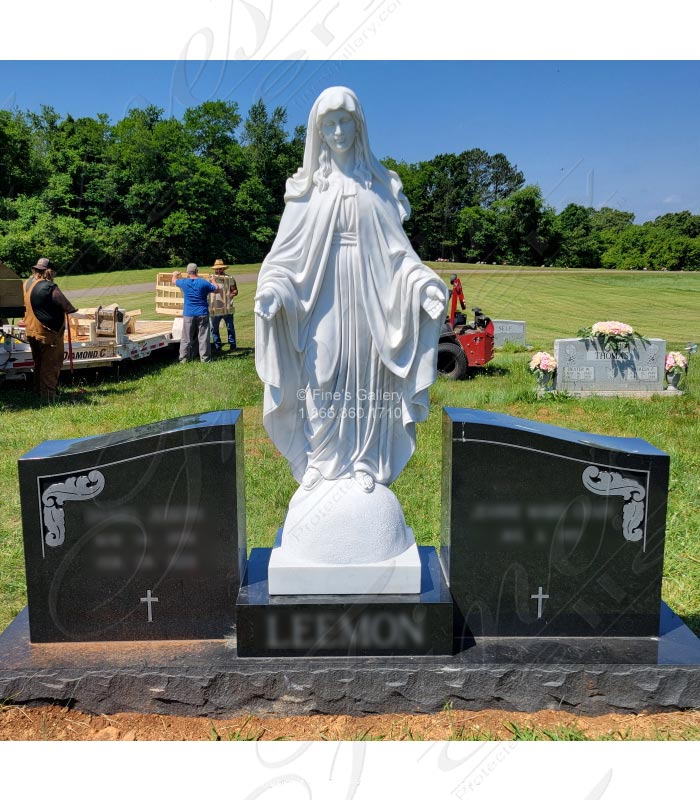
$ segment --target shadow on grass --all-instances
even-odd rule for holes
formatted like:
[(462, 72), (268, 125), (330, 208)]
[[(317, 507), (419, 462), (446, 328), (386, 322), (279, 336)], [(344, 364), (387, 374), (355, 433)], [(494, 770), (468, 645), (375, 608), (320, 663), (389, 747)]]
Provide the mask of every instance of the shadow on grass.
[(508, 376), (512, 371), (507, 367), (489, 364), (482, 367), (470, 367), (465, 378), (467, 380), (482, 376), (486, 377), (493, 376)]
[[(27, 375), (25, 380), (14, 380), (0, 383), (0, 411), (20, 411), (34, 409), (44, 409), (78, 404), (89, 405), (99, 398), (123, 396), (132, 392), (134, 388), (131, 382), (148, 376), (158, 375), (167, 369), (177, 365), (178, 355), (177, 347), (172, 346), (155, 352), (145, 359), (124, 361), (100, 368), (79, 368), (72, 374), (68, 371), (63, 371), (60, 377), (58, 398), (52, 403), (43, 402), (32, 392), (32, 375)], [(225, 351), (214, 356), (213, 361), (232, 361), (250, 359), (254, 354), (254, 347), (243, 347), (233, 351)]]
[(126, 381), (143, 376), (160, 372), (178, 362), (176, 350), (166, 349), (152, 354), (146, 360), (118, 362), (112, 365), (100, 368), (80, 368), (72, 374), (68, 371), (63, 371), (60, 376), (57, 399), (50, 403), (41, 400), (32, 392), (32, 374), (27, 374), (25, 380), (13, 380), (0, 384), (0, 408), (4, 411), (20, 411), (32, 409), (43, 409), (78, 404), (90, 405), (97, 397), (123, 395), (133, 390), (129, 385), (120, 385), (120, 381)]
[(212, 351), (212, 358), (217, 360), (224, 359), (228, 360), (229, 359), (244, 358), (254, 354), (254, 347), (238, 347), (235, 351), (225, 350), (217, 352)]
[(10, 387), (6, 386), (0, 389), (0, 408), (3, 412), (22, 411), (35, 409), (43, 411), (73, 405), (93, 405), (96, 398), (111, 395), (123, 395), (130, 391), (130, 387), (111, 384), (97, 384), (90, 386), (71, 385), (70, 382), (62, 382), (59, 387), (59, 392), (56, 399), (49, 402), (40, 400), (32, 391), (31, 382), (20, 384), (14, 384)]

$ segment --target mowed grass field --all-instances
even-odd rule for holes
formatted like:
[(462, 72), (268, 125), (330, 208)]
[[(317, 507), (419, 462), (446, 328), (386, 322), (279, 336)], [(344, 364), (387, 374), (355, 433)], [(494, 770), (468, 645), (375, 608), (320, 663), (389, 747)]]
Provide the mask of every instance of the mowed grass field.
[[(285, 460), (279, 455), (262, 428), (262, 386), (254, 369), (252, 304), (256, 283), (241, 281), (236, 306), (236, 328), (241, 351), (207, 364), (177, 364), (174, 352), (114, 370), (76, 372), (75, 385), (65, 376), (65, 398), (54, 407), (39, 407), (24, 384), (0, 384), (0, 629), (4, 628), (26, 603), (17, 464), (18, 457), (45, 439), (63, 439), (112, 431), (190, 413), (229, 408), (243, 408), (245, 425), (247, 527), (250, 546), (270, 546), (295, 486)], [(643, 438), (672, 455), (663, 597), (696, 631), (700, 630), (700, 508), (700, 353), (692, 362), (683, 398), (537, 398), (527, 365), (530, 355), (524, 352), (498, 352), (493, 362), (472, 379), (455, 383), (440, 379), (432, 389), (430, 419), (419, 428), (417, 451), (394, 487), (420, 544), (439, 544), (441, 452), (441, 410), (444, 404), (486, 409), (590, 432)], [(666, 338), (668, 349), (680, 349), (689, 341), (700, 342), (700, 274), (638, 273), (568, 270), (496, 268), (485, 266), (462, 275), (468, 306), (478, 305), (493, 318), (526, 320), (528, 341), (534, 348), (552, 350), (554, 338), (574, 336), (579, 328), (603, 319), (621, 319), (648, 336)], [(142, 308), (142, 318), (156, 318), (153, 290), (123, 295), (113, 286), (152, 283), (158, 270), (56, 279), (70, 297), (71, 290), (105, 286), (104, 295), (80, 299), (75, 305), (91, 306), (115, 301), (127, 309)], [(231, 276), (255, 272), (260, 265), (245, 265), (229, 269)], [(445, 278), (462, 265), (433, 264)]]

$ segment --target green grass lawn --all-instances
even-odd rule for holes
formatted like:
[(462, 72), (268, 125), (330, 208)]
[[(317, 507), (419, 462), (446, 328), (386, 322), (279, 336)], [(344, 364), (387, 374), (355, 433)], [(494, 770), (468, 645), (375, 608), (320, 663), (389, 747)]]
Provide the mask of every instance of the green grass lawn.
[[(477, 305), (488, 315), (496, 319), (526, 320), (528, 342), (537, 348), (551, 349), (555, 338), (574, 336), (579, 329), (599, 320), (618, 319), (632, 325), (644, 335), (665, 338), (669, 346), (678, 347), (689, 341), (700, 342), (700, 273), (616, 272), (605, 270), (588, 270), (544, 269), (537, 272), (529, 271), (499, 274), (489, 273), (464, 275), (463, 284), (468, 309)], [(91, 284), (86, 276), (59, 279), (59, 284), (70, 297), (70, 289), (105, 286), (105, 294), (76, 299), (76, 305), (92, 306), (117, 302), (126, 309), (142, 309), (142, 319), (157, 318), (154, 292), (150, 289), (141, 293), (123, 294), (111, 287), (155, 281), (156, 269), (95, 275)], [(250, 347), (253, 343), (253, 322), (252, 301), (256, 288), (254, 283), (241, 283), (236, 301), (236, 330), (240, 341)], [(260, 264), (238, 266), (231, 274), (258, 271)], [(441, 264), (434, 264), (446, 280), (449, 276)]]
[[(147, 284), (155, 282), (157, 275), (162, 272), (172, 272), (172, 269), (162, 268), (150, 268), (152, 269), (127, 270), (79, 275), (64, 274), (60, 272), (56, 275), (56, 281), (63, 290), (67, 293), (73, 290), (89, 289), (103, 287), (106, 295), (115, 287), (126, 285), (141, 283)], [(230, 266), (227, 273), (234, 277), (238, 274), (257, 272), (261, 264), (243, 264)], [(205, 265), (200, 267), (202, 273), (208, 272), (209, 267)], [(180, 270), (184, 272), (186, 266), (184, 263)]]
[[(262, 387), (254, 369), (252, 300), (255, 284), (243, 284), (237, 301), (236, 324), (240, 346), (252, 349), (208, 363), (177, 364), (174, 353), (123, 367), (119, 372), (77, 373), (78, 391), (54, 407), (40, 408), (23, 385), (0, 384), (1, 429), (0, 434), (0, 630), (6, 626), (26, 602), (16, 459), (45, 439), (70, 438), (112, 431), (189, 413), (230, 408), (243, 408), (245, 423), (247, 525), (250, 546), (270, 546), (295, 486), (286, 463), (268, 439), (261, 422)], [(454, 383), (440, 379), (432, 389), (430, 419), (419, 428), (417, 452), (394, 486), (420, 544), (439, 543), (441, 452), (441, 407), (447, 405), (487, 409), (572, 428), (605, 434), (642, 437), (672, 455), (663, 597), (697, 631), (700, 627), (700, 446), (700, 355), (696, 356), (688, 377), (688, 393), (681, 398), (638, 400), (628, 398), (536, 399), (527, 353), (499, 352), (493, 362), (472, 380)], [(648, 336), (667, 338), (669, 348), (682, 347), (688, 340), (700, 341), (700, 274), (543, 271), (543, 275), (468, 275), (463, 282), (469, 305), (479, 304), (493, 318), (526, 319), (528, 341), (538, 348), (552, 349), (554, 337), (573, 336), (580, 327), (608, 318), (623, 319)], [(151, 292), (109, 299), (130, 308), (140, 307), (146, 319), (154, 306)]]

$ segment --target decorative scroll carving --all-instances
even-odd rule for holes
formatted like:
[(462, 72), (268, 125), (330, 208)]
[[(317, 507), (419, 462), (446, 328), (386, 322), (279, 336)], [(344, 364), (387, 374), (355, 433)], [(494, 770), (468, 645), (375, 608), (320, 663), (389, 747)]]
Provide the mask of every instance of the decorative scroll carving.
[(626, 540), (634, 542), (638, 541), (643, 537), (644, 503), (647, 490), (637, 481), (630, 478), (625, 478), (617, 472), (602, 470), (595, 466), (589, 466), (583, 471), (582, 478), (583, 484), (588, 490), (598, 495), (615, 496), (622, 496), (626, 502), (623, 506), (623, 535)]
[(91, 499), (98, 495), (104, 488), (105, 480), (103, 474), (97, 470), (92, 470), (86, 475), (70, 477), (61, 483), (51, 484), (43, 493), (41, 498), (43, 506), (43, 521), (46, 531), (45, 538), (46, 544), (52, 547), (57, 547), (63, 544), (65, 539), (65, 523), (63, 505), (66, 501), (81, 501)]

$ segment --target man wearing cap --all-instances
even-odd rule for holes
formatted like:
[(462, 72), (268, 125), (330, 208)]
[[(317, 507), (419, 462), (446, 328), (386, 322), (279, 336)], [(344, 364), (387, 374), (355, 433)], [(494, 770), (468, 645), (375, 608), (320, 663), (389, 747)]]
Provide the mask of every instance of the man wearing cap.
[(30, 346), (34, 363), (33, 374), (33, 388), (42, 400), (50, 401), (56, 399), (56, 390), (60, 373), (64, 359), (64, 335), (66, 315), (77, 311), (53, 281), (55, 270), (53, 263), (47, 258), (40, 258), (34, 268), (31, 276), (23, 285), (25, 312), (24, 320), (27, 339)]
[[(229, 347), (231, 351), (236, 350), (236, 337), (233, 316), (233, 307), (232, 300), (239, 293), (234, 279), (230, 277), (229, 288), (230, 313), (226, 313), (226, 298), (222, 294), (212, 298), (211, 308), (212, 312), (211, 317), (212, 341), (213, 348), (217, 352), (222, 351), (222, 344), (220, 336), (220, 324), (223, 319), (227, 330)], [(213, 266), (214, 276), (224, 276), (224, 271), (229, 268), (221, 259), (217, 259)]]
[(174, 271), (171, 282), (180, 288), (184, 296), (182, 337), (180, 342), (179, 359), (180, 363), (184, 363), (197, 351), (202, 362), (209, 362), (211, 358), (208, 294), (222, 291), (219, 287), (198, 276), (198, 266), (191, 262), (186, 269), (186, 278), (182, 279), (180, 271)]

